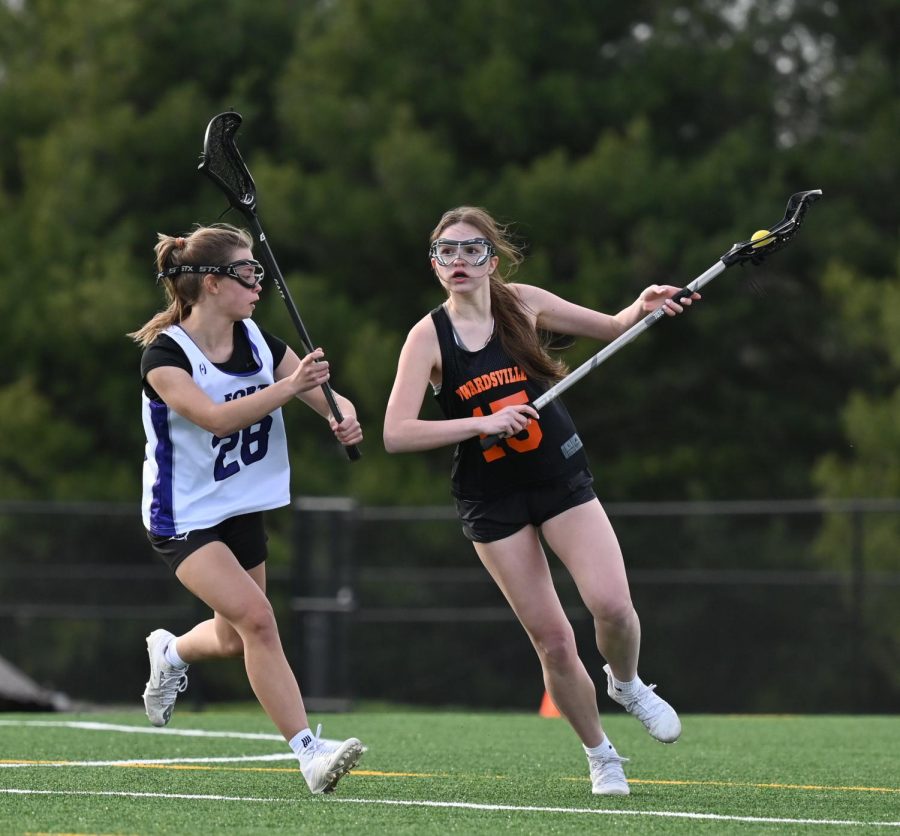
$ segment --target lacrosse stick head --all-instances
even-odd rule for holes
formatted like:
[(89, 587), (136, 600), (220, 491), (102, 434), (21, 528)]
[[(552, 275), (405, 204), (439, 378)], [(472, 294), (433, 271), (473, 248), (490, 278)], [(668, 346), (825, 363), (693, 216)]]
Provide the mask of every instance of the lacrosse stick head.
[(729, 252), (722, 256), (721, 261), (727, 265), (748, 261), (758, 265), (768, 256), (781, 249), (793, 238), (803, 221), (810, 205), (823, 195), (821, 188), (794, 193), (789, 199), (784, 217), (769, 229), (767, 234), (747, 241), (736, 243)]
[(207, 127), (198, 170), (213, 180), (226, 195), (232, 207), (247, 216), (255, 214), (257, 201), (255, 184), (238, 150), (236, 142), (236, 134), (242, 122), (241, 114), (233, 111), (228, 111), (213, 117)]

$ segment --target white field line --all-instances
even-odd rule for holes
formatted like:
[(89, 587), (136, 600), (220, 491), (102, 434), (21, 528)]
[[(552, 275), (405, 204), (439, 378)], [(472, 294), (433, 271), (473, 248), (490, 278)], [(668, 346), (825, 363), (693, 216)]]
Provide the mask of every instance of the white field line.
[[(374, 804), (378, 805), (479, 810), (489, 812), (523, 812), (635, 816), (696, 820), (727, 821), (746, 823), (795, 824), (799, 825), (900, 827), (900, 821), (875, 821), (760, 817), (667, 811), (606, 810), (602, 809), (481, 804), (457, 802), (374, 799), (330, 798), (328, 803)], [(201, 730), (160, 728), (79, 721), (34, 721), (0, 720), (0, 726), (39, 726), (110, 732), (164, 734), (189, 737), (271, 740), (284, 741), (278, 734), (205, 731)], [(236, 797), (215, 795), (148, 793), (117, 791), (61, 791), (0, 788), (0, 793), (11, 795), (54, 795), (177, 799), (190, 800), (233, 801), (263, 803), (297, 803), (297, 799), (287, 798)], [(82, 766), (199, 763), (224, 763), (229, 762), (290, 760), (295, 757), (291, 752), (282, 754), (228, 758), (200, 758), (114, 761), (102, 762), (67, 762), (45, 765), (62, 766)], [(13, 763), (2, 766), (24, 766), (29, 764)]]
[(80, 721), (34, 721), (0, 720), (0, 726), (23, 726), (78, 729), (83, 730), (95, 731), (182, 736), (192, 737), (278, 741), (284, 743), (284, 738), (278, 734), (197, 730), (192, 729), (161, 728), (142, 726), (136, 726)]
[[(28, 726), (37, 727), (68, 728), (80, 730), (127, 733), (143, 733), (193, 737), (285, 741), (280, 735), (260, 733), (220, 732), (188, 729), (174, 729), (80, 721), (34, 721), (0, 720), (0, 726)], [(277, 754), (252, 756), (166, 759), (136, 759), (105, 761), (76, 761), (33, 763), (0, 763), (0, 768), (15, 768), (40, 766), (55, 767), (78, 766), (82, 767), (201, 764), (295, 760), (296, 756), (291, 751)]]
[(296, 761), (296, 755), (290, 752), (276, 754), (221, 757), (150, 759), (131, 759), (100, 761), (32, 761), (0, 762), (0, 768), (47, 767), (57, 768), (64, 767), (96, 767), (119, 766), (128, 767), (166, 765), (216, 764), (285, 761)]
[[(324, 803), (340, 803), (470, 810), (488, 812), (535, 813), (551, 813), (577, 815), (618, 816), (636, 816), (704, 821), (734, 822), (738, 823), (822, 826), (900, 827), (900, 821), (874, 821), (764, 817), (670, 811), (593, 809), (588, 808), (547, 807), (454, 802), (339, 798), (330, 798)], [(244, 803), (280, 803), (294, 805), (304, 802), (295, 798), (274, 798), (192, 794), (149, 793), (117, 791), (69, 791), (14, 789), (0, 788), (0, 793), (14, 795), (73, 796), (176, 799), (198, 801), (232, 801)]]

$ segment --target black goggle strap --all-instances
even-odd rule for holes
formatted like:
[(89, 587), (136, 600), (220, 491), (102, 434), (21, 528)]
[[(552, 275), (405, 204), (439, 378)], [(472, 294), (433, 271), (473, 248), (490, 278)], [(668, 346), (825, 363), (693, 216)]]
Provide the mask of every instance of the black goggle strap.
[(223, 266), (185, 265), (180, 265), (165, 269), (157, 273), (157, 281), (166, 278), (173, 278), (185, 273), (201, 273), (220, 274), (227, 275), (227, 268)]
[[(224, 275), (234, 279), (243, 286), (249, 289), (255, 286), (264, 276), (264, 269), (260, 263), (254, 260), (240, 260), (227, 265), (180, 265), (168, 268), (157, 273), (157, 281), (167, 278), (174, 278), (185, 273), (192, 273)], [(237, 272), (238, 268), (252, 266), (254, 270), (253, 281), (248, 281)]]

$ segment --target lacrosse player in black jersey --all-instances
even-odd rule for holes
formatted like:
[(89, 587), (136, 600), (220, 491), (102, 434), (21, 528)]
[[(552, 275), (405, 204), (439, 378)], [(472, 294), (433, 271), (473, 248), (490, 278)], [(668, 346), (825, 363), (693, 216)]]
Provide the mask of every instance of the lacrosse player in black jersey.
[[(677, 303), (671, 298), (679, 288), (665, 285), (648, 286), (633, 303), (613, 316), (581, 307), (538, 287), (506, 281), (523, 257), (506, 232), (484, 209), (464, 206), (446, 212), (431, 235), (430, 264), (448, 299), (413, 326), (402, 349), (384, 423), (384, 443), (388, 452), (410, 452), (455, 445), (450, 484), (464, 533), (524, 627), (540, 659), (546, 689), (583, 744), (588, 760), (594, 794), (629, 794), (621, 758), (603, 731), (597, 707), (595, 686), (578, 655), (574, 633), (555, 589), (541, 542), (541, 535), (571, 574), (595, 623), (597, 646), (606, 660), (607, 694), (639, 719), (655, 739), (671, 744), (681, 735), (681, 724), (675, 710), (637, 676), (641, 626), (631, 600), (622, 554), (613, 530), (593, 490), (591, 475), (578, 433), (560, 398), (537, 412), (529, 403), (565, 374), (566, 368), (546, 352), (538, 331), (611, 341), (658, 307), (674, 316), (701, 296), (695, 293)], [(422, 420), (420, 412), (429, 383), (445, 419)], [(502, 434), (501, 443), (483, 450), (480, 438)]]

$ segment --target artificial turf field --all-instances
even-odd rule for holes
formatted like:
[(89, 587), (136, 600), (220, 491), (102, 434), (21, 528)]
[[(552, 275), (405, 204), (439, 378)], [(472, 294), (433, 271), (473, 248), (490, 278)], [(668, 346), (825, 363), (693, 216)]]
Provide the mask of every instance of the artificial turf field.
[(0, 714), (0, 834), (275, 834), (279, 833), (368, 834), (541, 834), (605, 832), (685, 834), (762, 833), (900, 833), (900, 717), (812, 716), (684, 716), (682, 740), (667, 747), (652, 740), (635, 720), (621, 713), (604, 717), (605, 727), (621, 754), (631, 759), (625, 768), (633, 790), (630, 797), (592, 797), (585, 756), (567, 723), (535, 714), (387, 711), (312, 716), (327, 738), (359, 737), (369, 748), (358, 767), (328, 796), (310, 796), (290, 752), (259, 709), (230, 712), (176, 712), (168, 729), (151, 729), (140, 711), (79, 714)]

